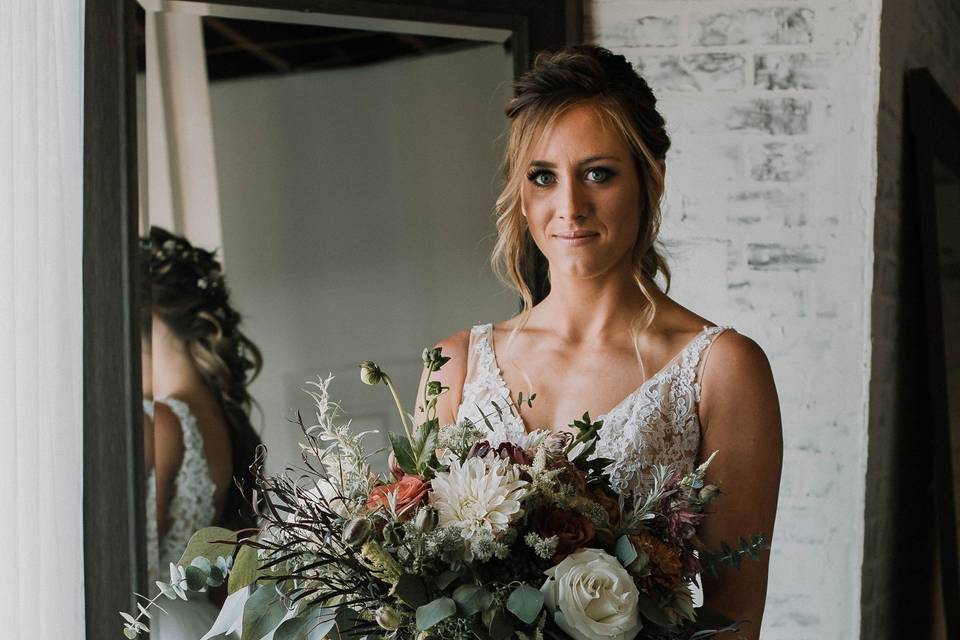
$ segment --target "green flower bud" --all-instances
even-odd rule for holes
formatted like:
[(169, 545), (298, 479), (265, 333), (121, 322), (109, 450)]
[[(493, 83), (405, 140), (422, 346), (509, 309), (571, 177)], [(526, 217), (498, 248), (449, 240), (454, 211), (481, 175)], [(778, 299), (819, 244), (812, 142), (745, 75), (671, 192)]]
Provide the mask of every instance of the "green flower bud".
[(436, 528), (438, 521), (438, 514), (436, 510), (430, 507), (424, 507), (418, 511), (415, 520), (415, 525), (417, 529), (424, 533), (429, 533)]
[(375, 618), (378, 625), (385, 630), (394, 630), (400, 627), (401, 621), (401, 616), (393, 607), (383, 606), (376, 611)]
[(432, 372), (438, 371), (451, 358), (442, 356), (442, 350), (439, 346), (431, 349), (424, 349), (422, 355), (423, 365)]
[(384, 374), (377, 364), (368, 360), (363, 362), (359, 365), (361, 370), (361, 380), (368, 385), (374, 386), (383, 381)]
[(369, 536), (372, 530), (372, 524), (368, 518), (355, 518), (350, 520), (344, 525), (342, 533), (342, 539), (344, 543), (352, 547), (356, 548), (363, 544)]

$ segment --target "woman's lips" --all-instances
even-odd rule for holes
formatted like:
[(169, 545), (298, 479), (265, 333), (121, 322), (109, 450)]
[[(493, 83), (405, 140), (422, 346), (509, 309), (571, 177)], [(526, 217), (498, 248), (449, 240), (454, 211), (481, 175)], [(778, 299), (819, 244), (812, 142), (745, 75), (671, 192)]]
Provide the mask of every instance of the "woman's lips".
[(581, 231), (573, 232), (561, 234), (554, 234), (554, 238), (568, 246), (579, 246), (590, 243), (599, 237), (598, 232)]

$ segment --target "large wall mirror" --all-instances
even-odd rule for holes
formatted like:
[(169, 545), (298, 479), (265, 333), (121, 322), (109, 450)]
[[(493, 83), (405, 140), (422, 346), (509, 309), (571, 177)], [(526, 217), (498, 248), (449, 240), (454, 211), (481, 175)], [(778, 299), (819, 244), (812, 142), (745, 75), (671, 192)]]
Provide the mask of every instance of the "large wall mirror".
[(907, 77), (908, 104), (915, 165), (915, 211), (921, 239), (928, 395), (926, 400), (932, 431), (934, 478), (936, 550), (933, 586), (933, 638), (954, 638), (960, 636), (960, 612), (956, 606), (960, 599), (960, 443), (960, 106), (953, 103), (928, 70), (924, 68), (909, 71)]
[[(158, 498), (164, 512), (172, 508), (171, 497), (153, 482), (166, 466), (161, 413), (168, 410), (194, 429), (211, 467), (236, 455), (229, 412), (216, 392), (190, 383), (175, 349), (177, 308), (201, 308), (224, 326), (237, 324), (229, 351), (192, 355), (229, 376), (260, 370), (247, 389), (250, 426), (267, 447), (267, 471), (297, 463), (299, 428), (287, 420), (298, 411), (310, 414), (311, 400), (300, 390), (308, 380), (333, 373), (335, 393), (359, 426), (383, 430), (399, 429), (389, 394), (372, 392), (359, 381), (358, 358), (370, 358), (388, 367), (411, 406), (421, 368), (419, 349), (463, 326), (510, 313), (517, 305), (490, 273), (488, 258), (494, 237), (491, 213), (498, 191), (506, 121), (502, 111), (514, 78), (535, 51), (580, 41), (579, 2), (330, 2), (301, 0), (205, 2), (146, 0), (87, 0), (85, 143), (85, 506), (86, 565), (87, 637), (106, 637), (119, 627), (117, 611), (131, 609), (132, 592), (149, 590), (147, 577), (163, 560), (164, 525), (153, 531)], [(171, 265), (170, 279), (156, 283), (141, 266)], [(219, 276), (206, 277), (213, 260), (220, 264)], [(225, 509), (222, 490), (213, 505), (219, 514)]]

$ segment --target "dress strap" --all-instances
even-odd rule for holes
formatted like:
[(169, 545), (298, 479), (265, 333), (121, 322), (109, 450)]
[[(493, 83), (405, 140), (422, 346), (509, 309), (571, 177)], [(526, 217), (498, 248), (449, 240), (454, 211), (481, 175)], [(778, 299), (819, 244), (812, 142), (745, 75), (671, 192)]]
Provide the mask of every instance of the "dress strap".
[(472, 326), (470, 334), (467, 355), (467, 364), (464, 385), (465, 386), (477, 380), (483, 373), (487, 364), (486, 350), (485, 340), (489, 340), (487, 330), (493, 325), (485, 324)]
[(717, 338), (726, 331), (735, 331), (732, 326), (726, 325), (722, 326), (705, 327), (702, 341), (698, 343), (692, 365), (696, 370), (696, 374), (693, 379), (699, 384), (711, 349)]

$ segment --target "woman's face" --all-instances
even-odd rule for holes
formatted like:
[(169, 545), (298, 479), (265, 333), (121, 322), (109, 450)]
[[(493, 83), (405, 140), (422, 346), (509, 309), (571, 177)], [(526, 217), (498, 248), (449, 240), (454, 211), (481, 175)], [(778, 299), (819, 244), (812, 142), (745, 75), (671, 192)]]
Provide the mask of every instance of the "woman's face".
[(633, 159), (626, 143), (611, 125), (605, 126), (598, 111), (591, 104), (574, 106), (558, 118), (552, 127), (533, 148), (521, 194), (521, 206), (534, 241), (549, 261), (552, 280), (559, 275), (581, 278), (594, 278), (627, 265), (638, 234), (641, 216), (641, 187)]

